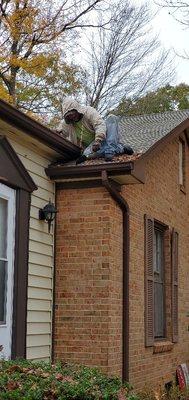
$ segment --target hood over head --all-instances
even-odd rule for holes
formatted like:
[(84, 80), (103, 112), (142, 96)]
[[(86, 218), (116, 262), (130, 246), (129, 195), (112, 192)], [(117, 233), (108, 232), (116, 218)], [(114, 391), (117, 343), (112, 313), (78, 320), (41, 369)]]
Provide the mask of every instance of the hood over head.
[(84, 114), (85, 112), (86, 107), (85, 106), (81, 106), (76, 100), (70, 97), (67, 97), (63, 100), (62, 105), (63, 117), (69, 111), (73, 110), (73, 109), (78, 111), (80, 114)]

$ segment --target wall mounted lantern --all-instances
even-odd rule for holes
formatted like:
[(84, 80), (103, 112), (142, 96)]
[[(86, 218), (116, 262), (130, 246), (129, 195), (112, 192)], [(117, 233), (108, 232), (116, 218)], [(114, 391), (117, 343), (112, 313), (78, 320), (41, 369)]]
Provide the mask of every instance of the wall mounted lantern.
[(55, 218), (57, 211), (53, 203), (49, 200), (49, 203), (44, 206), (42, 210), (41, 208), (39, 211), (39, 220), (45, 220), (48, 224), (48, 231), (50, 234), (51, 224), (52, 222)]

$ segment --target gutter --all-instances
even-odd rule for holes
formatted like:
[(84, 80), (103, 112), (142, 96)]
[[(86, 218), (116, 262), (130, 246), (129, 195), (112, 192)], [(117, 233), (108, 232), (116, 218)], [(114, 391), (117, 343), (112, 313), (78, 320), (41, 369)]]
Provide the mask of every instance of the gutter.
[(123, 298), (122, 321), (122, 380), (129, 382), (129, 256), (130, 242), (129, 219), (129, 207), (127, 203), (123, 197), (111, 184), (108, 178), (107, 171), (103, 170), (101, 174), (102, 184), (107, 190), (111, 196), (121, 209), (123, 217)]
[(73, 165), (69, 166), (65, 166), (64, 164), (60, 165), (51, 165), (45, 169), (45, 171), (48, 177), (53, 180), (61, 179), (88, 177), (99, 177), (99, 173), (102, 173), (103, 170), (107, 170), (110, 175), (119, 175), (131, 174), (134, 170), (134, 163), (135, 162), (131, 161), (126, 163), (107, 163), (77, 166)]

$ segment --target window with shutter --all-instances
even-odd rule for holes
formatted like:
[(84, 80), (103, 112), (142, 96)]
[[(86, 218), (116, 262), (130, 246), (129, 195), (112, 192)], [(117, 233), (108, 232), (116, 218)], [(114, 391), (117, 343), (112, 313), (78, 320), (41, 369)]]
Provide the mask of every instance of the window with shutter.
[(146, 215), (145, 217), (145, 279), (145, 318), (145, 336), (146, 346), (152, 346), (154, 341), (154, 275), (153, 270), (154, 256), (153, 251), (154, 253), (154, 220)]
[(180, 189), (185, 188), (185, 143), (180, 137), (179, 142), (179, 179)]
[[(172, 237), (169, 227), (155, 220), (151, 217), (145, 215), (145, 342), (146, 346), (153, 346), (155, 340), (159, 340), (167, 338), (175, 343), (178, 339), (178, 233), (173, 230)], [(172, 326), (172, 334), (170, 331), (170, 326)]]
[(174, 343), (178, 342), (178, 232), (176, 232), (173, 228), (172, 237), (172, 340)]
[(159, 226), (155, 225), (154, 228), (154, 338), (161, 338), (165, 337), (165, 288), (164, 257), (164, 232)]

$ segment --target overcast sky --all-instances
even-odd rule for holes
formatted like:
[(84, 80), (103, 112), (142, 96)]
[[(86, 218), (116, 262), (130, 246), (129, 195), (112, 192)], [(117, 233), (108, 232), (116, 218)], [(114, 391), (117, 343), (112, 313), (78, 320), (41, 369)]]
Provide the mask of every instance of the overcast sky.
[[(153, 11), (158, 9), (158, 13), (155, 18), (153, 26), (154, 26), (155, 31), (160, 33), (160, 38), (164, 47), (168, 48), (172, 48), (178, 54), (183, 54), (185, 50), (189, 54), (189, 27), (188, 29), (178, 22), (169, 14), (169, 10), (160, 8), (155, 6), (153, 0), (148, 0), (151, 4)], [(176, 84), (183, 82), (189, 84), (189, 61), (183, 59), (175, 55), (176, 70), (177, 70)]]

